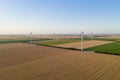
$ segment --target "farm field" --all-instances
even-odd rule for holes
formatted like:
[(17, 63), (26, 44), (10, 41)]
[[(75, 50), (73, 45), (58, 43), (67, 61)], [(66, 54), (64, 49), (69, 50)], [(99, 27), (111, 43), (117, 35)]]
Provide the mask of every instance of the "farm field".
[(116, 39), (120, 39), (120, 36), (107, 36), (105, 37), (100, 37), (103, 38), (109, 38)]
[[(51, 45), (57, 44), (68, 43), (75, 42), (79, 42), (80, 40), (79, 36), (64, 36), (66, 35), (61, 36), (47, 35), (38, 35), (40, 36), (36, 35), (33, 35), (32, 38), (34, 42), (35, 40), (37, 44), (41, 44), (46, 45), (46, 44)], [(30, 36), (28, 35), (12, 35), (14, 36), (10, 35), (2, 36), (0, 34), (0, 44), (11, 43), (25, 43), (30, 42)], [(47, 41), (48, 40), (52, 40), (54, 41), (50, 41), (46, 43), (46, 42), (41, 43), (41, 41)]]
[(87, 50), (93, 51), (101, 53), (114, 54), (120, 54), (120, 42), (118, 41), (119, 42), (114, 42), (112, 43), (99, 46), (93, 47), (86, 49)]
[(76, 38), (80, 38), (80, 36), (78, 35), (41, 35), (36, 37), (44, 38), (48, 38), (56, 40), (66, 39), (73, 38), (73, 39)]
[[(15, 43), (30, 43), (30, 39), (20, 39), (16, 40), (0, 40), (0, 44)], [(42, 39), (35, 39), (31, 40), (34, 42), (35, 41), (40, 41), (38, 42), (50, 40), (52, 39), (44, 39), (40, 38)]]
[[(107, 41), (93, 40), (91, 41), (90, 39), (89, 41), (85, 41), (84, 44), (84, 48), (87, 48), (101, 45), (111, 43), (114, 41)], [(72, 43), (64, 44), (53, 45), (59, 47), (72, 48), (81, 49), (81, 42), (76, 42)]]
[(95, 37), (92, 39), (96, 40), (109, 41), (119, 41), (120, 39), (118, 38), (114, 38), (108, 37), (110, 38), (104, 37)]
[[(3, 67), (7, 67), (9, 66), (18, 64), (34, 60), (41, 59), (46, 57), (55, 55), (59, 55), (60, 51), (64, 52), (64, 50), (55, 49), (46, 47), (40, 47), (33, 45), (21, 43), (11, 43), (7, 44), (0, 44), (0, 68)], [(58, 54), (57, 54), (52, 51), (58, 51)], [(51, 51), (49, 52), (48, 54), (46, 50), (50, 51), (49, 50)], [(42, 54), (39, 54), (40, 53)]]
[[(30, 41), (30, 36), (0, 36), (0, 44), (13, 43), (29, 43)], [(32, 40), (35, 41), (44, 41), (51, 40), (53, 39), (45, 38), (39, 38), (34, 36)]]
[(53, 46), (51, 45), (64, 44), (69, 43), (80, 42), (80, 39), (66, 39), (62, 40), (56, 40), (43, 42), (35, 42), (35, 44), (46, 45)]
[[(58, 39), (63, 39), (76, 38), (80, 38), (80, 36), (78, 35), (72, 35), (74, 36), (70, 35), (72, 36), (66, 35), (55, 35), (57, 36), (53, 35), (33, 35), (32, 37), (35, 38), (39, 39), (38, 38), (51, 39), (60, 40)], [(11, 40), (22, 39), (29, 39), (30, 37), (29, 35), (0, 35), (0, 40), (6, 40), (13, 39)]]
[(76, 51), (61, 49), (49, 47), (41, 46), (20, 43), (13, 43), (11, 44), (0, 44), (0, 80), (119, 80), (120, 78), (119, 73), (120, 75), (120, 63), (119, 65), (120, 60), (119, 56), (103, 54), (99, 54), (91, 53)]

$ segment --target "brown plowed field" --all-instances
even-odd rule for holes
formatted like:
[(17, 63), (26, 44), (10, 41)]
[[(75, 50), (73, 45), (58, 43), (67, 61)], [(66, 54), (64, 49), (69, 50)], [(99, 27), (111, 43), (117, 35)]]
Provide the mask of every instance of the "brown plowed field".
[(119, 65), (120, 60), (119, 56), (110, 55), (104, 54), (100, 54), (83, 52), (67, 50), (55, 48), (41, 46), (25, 44), (3, 44), (1, 45), (0, 46), (0, 80), (119, 80), (120, 78), (120, 63)]
[[(87, 48), (101, 45), (105, 44), (112, 43), (112, 41), (101, 41), (97, 40), (99, 41), (95, 40), (91, 40), (93, 41), (84, 41), (84, 48)], [(73, 43), (69, 43), (65, 44), (53, 45), (55, 46), (68, 48), (72, 48), (81, 49), (81, 42), (75, 42)]]

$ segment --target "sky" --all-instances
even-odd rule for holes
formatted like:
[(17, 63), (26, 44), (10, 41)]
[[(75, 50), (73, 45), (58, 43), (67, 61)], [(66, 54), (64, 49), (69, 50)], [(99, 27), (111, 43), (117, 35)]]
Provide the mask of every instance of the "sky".
[(82, 31), (84, 31), (86, 33), (97, 33), (104, 34), (104, 33), (111, 34), (120, 34), (120, 0), (0, 0), (0, 34), (27, 34), (31, 32), (32, 32), (35, 34), (54, 34), (52, 33), (61, 34), (78, 34)]

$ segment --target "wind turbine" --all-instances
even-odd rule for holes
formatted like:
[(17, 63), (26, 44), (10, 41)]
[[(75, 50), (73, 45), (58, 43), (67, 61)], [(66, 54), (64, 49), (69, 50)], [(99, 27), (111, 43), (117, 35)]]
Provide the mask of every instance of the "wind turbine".
[(83, 41), (84, 43), (84, 39), (83, 35), (84, 37), (84, 32), (82, 30), (81, 35), (81, 51), (84, 51), (84, 46)]
[(93, 40), (93, 31), (91, 34), (91, 40)]
[(32, 36), (32, 32), (30, 32), (30, 43), (32, 44), (33, 41)]

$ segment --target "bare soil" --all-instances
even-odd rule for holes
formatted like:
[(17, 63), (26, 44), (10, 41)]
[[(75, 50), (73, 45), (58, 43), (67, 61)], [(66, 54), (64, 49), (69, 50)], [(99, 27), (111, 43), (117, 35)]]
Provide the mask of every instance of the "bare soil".
[(119, 80), (120, 78), (120, 63), (119, 65), (120, 60), (119, 56), (110, 55), (102, 54), (91, 53), (76, 51), (62, 49), (47, 47), (34, 45), (26, 44), (22, 44), (18, 43), (20, 44), (4, 44), (0, 45), (0, 80)]
[[(105, 44), (112, 43), (112, 41), (101, 41), (94, 40), (90, 41), (84, 41), (83, 45), (84, 43), (84, 48), (88, 48), (101, 45)], [(73, 43), (69, 43), (65, 44), (53, 45), (55, 46), (68, 48), (72, 48), (81, 49), (81, 42), (75, 42)]]

